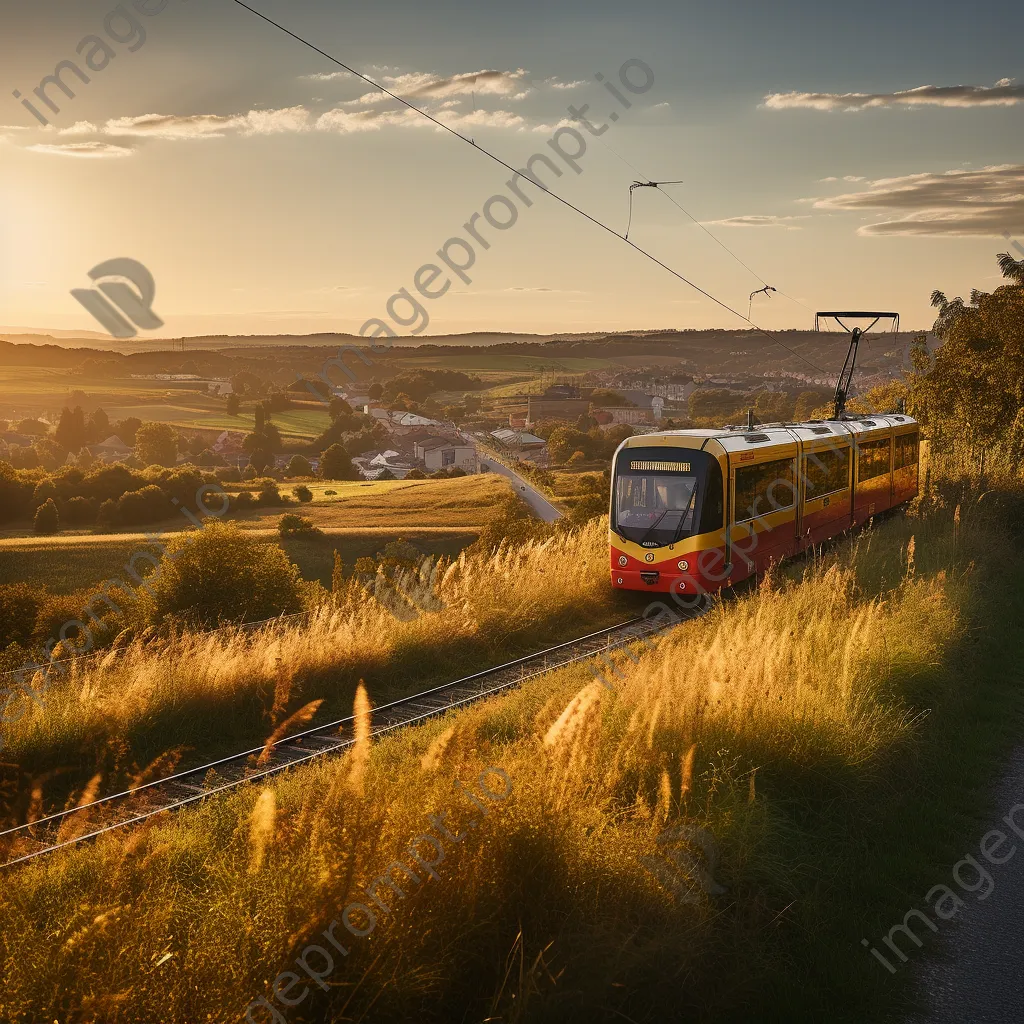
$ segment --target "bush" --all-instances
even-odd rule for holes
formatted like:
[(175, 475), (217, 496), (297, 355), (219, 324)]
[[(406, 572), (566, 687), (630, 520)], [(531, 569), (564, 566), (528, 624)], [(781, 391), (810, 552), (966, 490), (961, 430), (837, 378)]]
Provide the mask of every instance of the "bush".
[(48, 498), (45, 503), (38, 507), (34, 519), (34, 533), (42, 535), (51, 535), (60, 531), (60, 521), (57, 506), (52, 498)]
[(138, 490), (125, 493), (117, 503), (118, 519), (123, 526), (136, 526), (145, 525), (168, 517), (174, 510), (166, 493), (158, 486), (152, 484)]
[(107, 499), (101, 504), (97, 513), (95, 528), (96, 532), (113, 532), (116, 528), (118, 524), (118, 503), (112, 499)]
[(313, 494), (309, 487), (303, 485), (299, 485), (293, 488), (293, 493), (297, 500), (301, 502), (311, 502), (313, 499)]
[(32, 499), (34, 504), (37, 508), (51, 498), (55, 499), (59, 496), (56, 486), (50, 478), (43, 478), (36, 486), (33, 492)]
[(566, 466), (571, 468), (579, 465), (585, 461), (586, 457), (582, 451), (577, 450), (577, 451), (573, 453), (566, 463)]
[(256, 481), (261, 484), (258, 496), (258, 504), (265, 507), (274, 507), (284, 505), (288, 503), (288, 499), (280, 493), (277, 483), (272, 480)]
[(314, 526), (311, 520), (294, 514), (287, 514), (282, 516), (279, 525), (279, 533), (282, 538), (300, 537), (320, 537), (324, 536), (323, 532)]
[(150, 621), (155, 624), (167, 616), (177, 617), (194, 626), (213, 627), (223, 622), (258, 621), (301, 610), (302, 582), (298, 570), (280, 548), (248, 535), (231, 524), (211, 522), (201, 530), (180, 535), (170, 540), (157, 572), (150, 579)]
[(65, 519), (68, 525), (80, 526), (91, 525), (97, 519), (97, 503), (94, 499), (77, 496), (68, 500), (65, 507)]
[(336, 496), (338, 492), (332, 489), (329, 489), (324, 491), (325, 496)]
[(22, 583), (0, 585), (0, 650), (12, 643), (28, 646), (34, 631), (36, 619), (42, 600), (38, 588)]
[(257, 507), (258, 503), (256, 498), (250, 491), (244, 490), (231, 497), (229, 507), (231, 512), (242, 512), (251, 510)]
[(420, 480), (427, 479), (426, 473), (422, 470), (418, 468), (415, 468), (406, 475), (406, 479), (413, 479)]
[(287, 477), (311, 477), (314, 475), (312, 467), (308, 460), (304, 457), (300, 455), (295, 455), (290, 459), (285, 472)]

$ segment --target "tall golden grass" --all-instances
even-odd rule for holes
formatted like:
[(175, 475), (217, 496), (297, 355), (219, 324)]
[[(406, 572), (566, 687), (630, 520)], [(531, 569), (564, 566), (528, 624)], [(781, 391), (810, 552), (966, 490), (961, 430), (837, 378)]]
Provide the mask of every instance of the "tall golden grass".
[[(440, 874), (399, 902), (339, 966), (326, 993), (315, 987), (288, 1020), (320, 1021), (665, 1019), (665, 1008), (706, 1018), (709, 1006), (736, 1007), (778, 965), (773, 936), (786, 912), (807, 922), (829, 866), (808, 867), (823, 854), (782, 805), (839, 804), (892, 762), (920, 727), (911, 695), (965, 630), (978, 561), (1001, 539), (970, 500), (954, 517), (948, 507), (883, 525), (832, 553), (763, 580), (759, 588), (666, 635), (654, 649), (622, 661), (618, 686), (609, 691), (579, 665), (531, 682), (515, 692), (370, 746), (365, 734), (354, 754), (279, 778), (263, 791), (242, 791), (124, 837), (113, 836), (10, 874), (0, 897), (0, 1019), (10, 1022), (234, 1022), (294, 959), (425, 828), (426, 816), (460, 806), (447, 827), (462, 828), (474, 809), (453, 788), (494, 764), (513, 781), (513, 796), (447, 848)], [(477, 589), (468, 559), (449, 568), (438, 583), (448, 611), (399, 625), (374, 610), (346, 611), (277, 639), (272, 655), (223, 638), (191, 639), (212, 658), (197, 687), (238, 686), (246, 671), (259, 671), (270, 688), (276, 658), (297, 658), (301, 668), (339, 657), (316, 646), (330, 634), (353, 660), (364, 657), (346, 615), (360, 614), (388, 655), (439, 630), (453, 642), (482, 627)], [(488, 606), (529, 620), (531, 595), (524, 571), (550, 573), (567, 602), (604, 557), (604, 540), (598, 525), (574, 538), (497, 554), (487, 570), (524, 589)], [(682, 822), (711, 834), (722, 852), (715, 878), (729, 887), (727, 896), (679, 899), (641, 861), (665, 856), (658, 838)], [(173, 691), (142, 650), (132, 662), (150, 673), (132, 700), (151, 702)], [(667, 872), (701, 859), (693, 848), (666, 861)], [(362, 722), (371, 711), (362, 692), (355, 709)]]
[[(263, 743), (267, 717), (276, 728), (296, 709), (324, 701), (323, 713), (345, 714), (360, 679), (365, 679), (376, 703), (458, 674), (462, 669), (486, 667), (497, 659), (576, 635), (576, 629), (612, 622), (615, 598), (608, 587), (603, 523), (597, 520), (578, 531), (485, 554), (464, 552), (456, 561), (430, 560), (395, 581), (381, 573), (366, 586), (353, 581), (300, 622), (284, 621), (253, 631), (229, 629), (207, 634), (186, 630), (163, 642), (146, 635), (98, 659), (79, 659), (62, 676), (55, 675), (43, 700), (33, 703), (20, 721), (2, 726), (7, 743), (3, 759), (33, 779), (60, 768), (51, 786), (83, 786), (99, 768), (104, 775), (101, 791), (109, 791), (175, 750), (196, 764), (209, 752), (228, 752)], [(27, 807), (16, 805), (0, 816), (0, 823), (23, 815)], [(106, 751), (100, 764), (95, 764), (96, 750)]]

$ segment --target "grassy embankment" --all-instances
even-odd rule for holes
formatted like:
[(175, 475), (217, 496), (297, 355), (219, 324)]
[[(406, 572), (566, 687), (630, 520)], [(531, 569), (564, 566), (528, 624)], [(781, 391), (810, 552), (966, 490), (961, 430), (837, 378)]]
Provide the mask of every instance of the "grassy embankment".
[[(282, 970), (353, 901), (367, 903), (366, 887), (427, 825), (426, 814), (452, 810), (447, 828), (466, 832), (428, 883), (406, 885), (369, 938), (354, 939), (338, 925), (351, 952), (321, 991), (315, 986), (288, 1020), (718, 1021), (879, 1020), (905, 996), (904, 975), (891, 979), (859, 944), (887, 931), (988, 827), (984, 794), (1021, 722), (1019, 652), (1024, 612), (1005, 503), (996, 495), (951, 494), (946, 505), (919, 518), (896, 519), (677, 630), (606, 691), (582, 667), (553, 674), (499, 700), (384, 740), (369, 754), (315, 767), (143, 829), (16, 872), (0, 897), (1, 1018), (12, 1021), (233, 1022)], [(638, 861), (659, 856), (657, 836), (682, 821), (707, 829), (722, 851), (716, 876), (729, 892), (688, 902), (667, 892)], [(508, 772), (513, 794), (470, 831), (471, 805), (452, 791), (455, 780), (471, 783), (488, 764)], [(576, 542), (604, 548), (599, 531)]]
[(121, 651), (79, 661), (53, 681), (41, 707), (21, 701), (32, 710), (5, 728), (0, 780), (9, 790), (3, 821), (25, 819), (32, 791), (41, 787), (45, 807), (59, 806), (98, 773), (97, 793), (109, 792), (142, 774), (166, 774), (169, 764), (192, 764), (261, 744), (270, 730), (310, 702), (323, 700), (316, 722), (346, 714), (360, 678), (365, 680), (374, 702), (384, 702), (632, 616), (636, 605), (608, 586), (603, 527), (597, 521), (580, 532), (490, 555), (464, 552), (453, 562), (433, 561), (395, 585), (380, 574), (368, 591), (355, 581), (306, 619), (285, 621), (254, 631), (181, 632), (161, 642), (143, 634)]

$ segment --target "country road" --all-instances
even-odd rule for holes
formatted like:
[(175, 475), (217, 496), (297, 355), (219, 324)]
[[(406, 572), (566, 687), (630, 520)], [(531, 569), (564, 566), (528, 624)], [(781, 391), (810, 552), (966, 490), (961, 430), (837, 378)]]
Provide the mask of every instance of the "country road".
[[(510, 480), (516, 493), (528, 503), (537, 517), (548, 524), (562, 518), (562, 513), (535, 487), (526, 479), (478, 447), (476, 448), (481, 465), (486, 464), (490, 470), (503, 476)], [(468, 440), (475, 442), (470, 436), (463, 435)]]

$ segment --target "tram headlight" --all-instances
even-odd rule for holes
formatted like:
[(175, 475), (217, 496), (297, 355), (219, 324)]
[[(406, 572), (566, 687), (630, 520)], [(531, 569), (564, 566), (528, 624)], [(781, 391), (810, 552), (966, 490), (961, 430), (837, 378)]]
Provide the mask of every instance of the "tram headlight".
[(688, 561), (684, 560), (680, 560), (677, 564), (680, 571), (686, 572), (689, 567)]
[(619, 567), (625, 567), (628, 563), (628, 558), (624, 555), (620, 555), (618, 561)]
[(620, 577), (618, 578), (617, 579), (617, 584), (621, 585), (623, 583), (623, 579)]
[(649, 563), (654, 561), (655, 557), (654, 552), (648, 552), (645, 556), (645, 560)]

